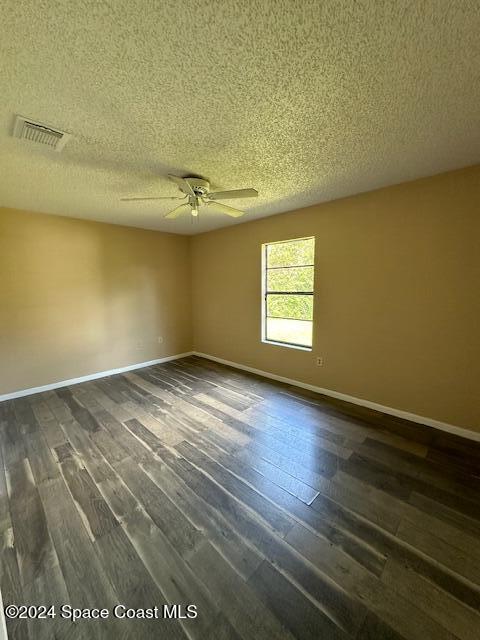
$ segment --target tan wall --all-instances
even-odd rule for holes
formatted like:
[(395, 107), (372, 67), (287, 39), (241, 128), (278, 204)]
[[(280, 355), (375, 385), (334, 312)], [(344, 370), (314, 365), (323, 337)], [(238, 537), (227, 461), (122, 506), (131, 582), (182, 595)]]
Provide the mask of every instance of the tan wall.
[[(0, 208), (0, 394), (191, 350), (190, 276), (192, 284), (194, 347), (199, 351), (399, 409), (480, 431), (480, 166), (470, 168), (204, 234), (193, 238)], [(311, 353), (260, 343), (260, 296), (261, 243), (310, 235), (316, 236), (316, 278), (314, 348)], [(321, 369), (315, 363), (317, 354), (325, 358)]]
[[(188, 237), (14, 210), (0, 209), (0, 394), (80, 376), (191, 350), (190, 278)], [(165, 338), (163, 344), (158, 343), (158, 336)]]
[[(192, 275), (194, 343), (195, 350), (413, 413), (480, 431), (480, 166), (396, 186), (196, 236), (192, 240)], [(316, 254), (314, 316), (314, 348), (312, 353), (260, 343), (261, 243), (312, 235), (316, 237)], [(315, 366), (317, 354), (325, 358), (323, 369)]]

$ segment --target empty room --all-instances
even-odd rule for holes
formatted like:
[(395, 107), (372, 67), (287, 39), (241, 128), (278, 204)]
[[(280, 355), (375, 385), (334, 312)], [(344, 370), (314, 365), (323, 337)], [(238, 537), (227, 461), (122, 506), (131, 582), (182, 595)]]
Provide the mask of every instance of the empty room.
[(164, 0), (3, 0), (0, 33), (0, 640), (480, 640), (480, 4), (475, 0)]

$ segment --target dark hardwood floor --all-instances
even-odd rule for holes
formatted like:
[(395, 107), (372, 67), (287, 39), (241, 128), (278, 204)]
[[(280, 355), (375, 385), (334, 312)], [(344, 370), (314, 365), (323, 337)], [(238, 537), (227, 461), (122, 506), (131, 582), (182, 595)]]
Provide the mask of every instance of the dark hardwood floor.
[[(150, 638), (214, 640), (347, 639), (476, 640), (480, 635), (480, 449), (472, 443), (411, 424), (193, 357), (10, 401), (0, 403), (1, 465), (0, 469), (1, 589), (4, 604), (56, 605), (57, 617), (44, 620), (6, 620), (10, 639)], [(118, 602), (134, 609), (172, 604), (197, 606), (197, 619), (109, 619), (72, 621), (59, 616), (60, 606), (113, 608)]]

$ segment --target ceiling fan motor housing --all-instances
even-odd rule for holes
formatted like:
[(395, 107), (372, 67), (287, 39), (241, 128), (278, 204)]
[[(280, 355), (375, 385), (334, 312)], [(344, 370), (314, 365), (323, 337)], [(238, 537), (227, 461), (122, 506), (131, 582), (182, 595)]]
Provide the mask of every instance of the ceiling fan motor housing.
[(189, 184), (194, 192), (198, 197), (202, 197), (206, 195), (209, 191), (210, 185), (208, 181), (200, 178), (190, 177), (184, 179), (189, 183)]

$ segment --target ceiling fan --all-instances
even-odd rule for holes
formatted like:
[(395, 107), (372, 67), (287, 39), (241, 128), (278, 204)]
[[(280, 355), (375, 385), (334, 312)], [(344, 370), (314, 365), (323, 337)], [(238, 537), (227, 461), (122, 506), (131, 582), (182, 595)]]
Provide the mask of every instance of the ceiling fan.
[(258, 197), (258, 192), (253, 188), (224, 191), (210, 192), (210, 185), (207, 180), (196, 177), (189, 177), (183, 178), (168, 174), (168, 178), (177, 185), (179, 189), (184, 195), (177, 197), (131, 197), (121, 198), (122, 201), (174, 200), (185, 200), (187, 201), (166, 214), (164, 217), (170, 219), (175, 219), (183, 213), (188, 211), (194, 218), (198, 216), (199, 206), (203, 206), (214, 207), (220, 212), (224, 213), (232, 217), (241, 217), (245, 212), (218, 202), (220, 200), (227, 200), (237, 198), (243, 198)]

